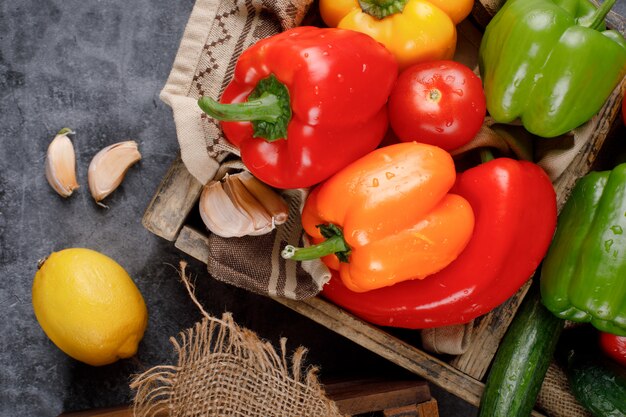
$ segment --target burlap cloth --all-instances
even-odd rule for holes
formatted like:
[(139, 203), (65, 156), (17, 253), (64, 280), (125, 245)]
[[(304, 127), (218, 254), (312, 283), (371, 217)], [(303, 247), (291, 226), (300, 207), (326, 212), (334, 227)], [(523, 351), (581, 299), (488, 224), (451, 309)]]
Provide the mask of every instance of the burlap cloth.
[(158, 415), (166, 415), (170, 417), (224, 417), (228, 416), (263, 417), (341, 417), (340, 413), (333, 401), (327, 398), (323, 389), (317, 378), (317, 368), (304, 365), (305, 348), (300, 347), (288, 359), (285, 338), (281, 338), (278, 352), (270, 342), (261, 340), (254, 332), (237, 326), (230, 314), (224, 314), (221, 319), (210, 316), (195, 298), (192, 285), (185, 275), (185, 264), (181, 262), (181, 277), (192, 299), (204, 317), (195, 326), (170, 339), (178, 353), (178, 363), (174, 366), (158, 366), (134, 377), (130, 387), (136, 391), (133, 410), (136, 417), (150, 417)]
[[(196, 102), (203, 94), (218, 99), (232, 77), (237, 59), (241, 52), (260, 39), (301, 24), (313, 0), (197, 0), (182, 39), (172, 70), (160, 98), (172, 108), (182, 159), (189, 172), (199, 181), (204, 184), (213, 179), (223, 163), (238, 158), (238, 150), (228, 143), (215, 120), (203, 114)], [(308, 190), (288, 190), (284, 194), (290, 205), (289, 220), (270, 234), (262, 236), (224, 239), (213, 234), (209, 235), (208, 273), (216, 279), (261, 294), (299, 299), (314, 297), (331, 277), (327, 269), (320, 261), (286, 262), (280, 256), (280, 249), (289, 244), (300, 246), (304, 244), (299, 215)], [(585, 143), (581, 138), (589, 138), (590, 123), (579, 128), (576, 141), (573, 133), (559, 138), (534, 142), (522, 128), (495, 125), (487, 118), (482, 130), (472, 143), (457, 152), (459, 154), (481, 146), (489, 146), (524, 159), (534, 160), (545, 169), (553, 181), (559, 177)], [(422, 334), (425, 348), (442, 353), (459, 354), (464, 352), (471, 338), (472, 323), (465, 325), (430, 330)], [(569, 417), (576, 417), (583, 414), (570, 414)]]

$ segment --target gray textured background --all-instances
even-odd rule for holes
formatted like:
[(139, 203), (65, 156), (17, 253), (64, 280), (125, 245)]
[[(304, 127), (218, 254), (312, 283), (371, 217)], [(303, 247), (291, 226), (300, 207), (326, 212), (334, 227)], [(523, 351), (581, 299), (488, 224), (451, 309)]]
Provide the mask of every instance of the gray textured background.
[[(158, 93), (165, 83), (194, 0), (49, 0), (0, 0), (0, 318), (0, 417), (57, 416), (60, 412), (118, 405), (130, 401), (129, 376), (158, 364), (172, 363), (175, 359), (169, 337), (190, 326), (201, 317), (190, 301), (173, 268), (183, 256), (171, 244), (152, 235), (141, 226), (141, 216), (178, 149), (170, 109), (158, 100)], [(97, 369), (69, 359), (49, 341), (34, 318), (31, 303), (31, 285), (38, 259), (66, 247), (89, 247), (113, 257), (132, 275), (146, 300), (150, 316), (148, 328), (136, 358)], [(290, 349), (302, 344), (309, 348), (308, 363), (320, 365), (322, 377), (399, 371), (394, 366), (362, 348), (274, 302), (219, 283), (207, 277), (201, 264), (188, 259), (198, 284), (198, 296), (212, 315), (231, 310), (237, 322), (258, 332), (263, 337), (276, 342), (280, 336), (288, 336)], [(86, 170), (93, 155), (106, 145), (130, 138), (138, 141), (144, 159), (130, 170), (121, 187), (107, 200), (110, 210), (99, 208), (91, 200), (86, 185)], [(61, 199), (48, 185), (44, 176), (44, 158), (48, 144), (58, 130), (66, 126), (77, 130), (73, 140), (77, 155), (78, 178), (82, 187), (68, 200)], [(455, 410), (465, 404), (436, 390), (443, 416), (462, 415)]]
[[(141, 225), (141, 216), (178, 149), (170, 109), (157, 99), (168, 74), (194, 0), (48, 0), (4, 0), (0, 2), (0, 322), (0, 417), (35, 416), (57, 416), (60, 412), (118, 405), (130, 401), (132, 394), (128, 388), (129, 376), (158, 364), (171, 363), (176, 359), (168, 338), (191, 325), (201, 317), (178, 280), (174, 267), (183, 256), (171, 244), (150, 234)], [(115, 258), (132, 275), (147, 301), (150, 318), (148, 328), (136, 357), (97, 369), (69, 359), (47, 339), (32, 313), (30, 290), (38, 259), (65, 247), (90, 247)], [(272, 301), (223, 285), (207, 277), (201, 264), (187, 258), (197, 279), (197, 292), (206, 309), (215, 316), (230, 310), (239, 324), (257, 331), (261, 337), (274, 341), (287, 336), (290, 349), (303, 344), (309, 348), (308, 362), (321, 366), (321, 377), (402, 373), (398, 368), (364, 349)], [(123, 184), (107, 201), (109, 211), (94, 205), (86, 187), (86, 170), (92, 155), (105, 146), (128, 138), (138, 141), (144, 159), (130, 170)], [(65, 126), (75, 129), (78, 175), (82, 188), (68, 200), (61, 199), (48, 185), (44, 176), (45, 151), (56, 131)], [(474, 416), (476, 410), (433, 386), (442, 416)], [(626, 0), (618, 0), (620, 10), (624, 10)]]

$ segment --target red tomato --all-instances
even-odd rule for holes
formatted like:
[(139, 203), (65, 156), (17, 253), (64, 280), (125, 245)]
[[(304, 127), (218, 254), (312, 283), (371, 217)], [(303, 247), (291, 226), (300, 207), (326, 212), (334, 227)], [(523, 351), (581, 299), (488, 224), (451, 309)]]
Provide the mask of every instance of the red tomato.
[(401, 73), (390, 95), (389, 103), (390, 125), (401, 141), (415, 141), (435, 145), (447, 150), (458, 148), (473, 139), (482, 125), (486, 112), (486, 103), (481, 80), (465, 65), (452, 61), (435, 61), (418, 64), (408, 68)]
[(622, 365), (626, 367), (626, 337), (616, 335), (604, 332), (600, 332), (600, 345), (604, 353), (608, 356)]

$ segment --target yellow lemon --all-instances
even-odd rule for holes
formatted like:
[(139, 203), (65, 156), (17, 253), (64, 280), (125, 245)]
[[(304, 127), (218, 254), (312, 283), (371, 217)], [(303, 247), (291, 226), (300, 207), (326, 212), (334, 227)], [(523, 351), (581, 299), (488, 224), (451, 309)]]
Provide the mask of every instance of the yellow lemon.
[(126, 271), (114, 260), (98, 252), (82, 248), (69, 248), (52, 254), (43, 262), (35, 275), (32, 290), (32, 302), (37, 319), (46, 334), (63, 352), (76, 359), (91, 365), (98, 366), (113, 363), (119, 359), (134, 356), (147, 326), (147, 310), (143, 297)]

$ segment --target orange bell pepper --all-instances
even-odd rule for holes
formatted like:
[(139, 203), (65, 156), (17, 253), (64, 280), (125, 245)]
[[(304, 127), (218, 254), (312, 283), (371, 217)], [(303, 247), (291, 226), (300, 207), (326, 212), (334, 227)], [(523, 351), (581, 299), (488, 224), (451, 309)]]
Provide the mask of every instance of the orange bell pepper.
[(407, 142), (380, 148), (344, 168), (312, 191), (305, 204), (302, 215), (303, 228), (316, 245), (305, 248), (286, 247), (282, 257), (298, 260), (321, 258), (332, 269), (338, 270), (345, 285), (356, 293), (388, 286), (411, 279), (422, 279), (441, 270), (457, 258), (470, 240), (474, 224), (474, 216), (471, 206), (462, 196), (448, 193), (457, 178), (452, 157), (439, 147), (413, 142)]
[(455, 53), (457, 35), (455, 26), (469, 15), (473, 6), (474, 0), (328, 0), (320, 0), (320, 9), (321, 17), (328, 26), (354, 30), (368, 34), (381, 43), (394, 54), (401, 69), (420, 62), (438, 60), (451, 59)]

